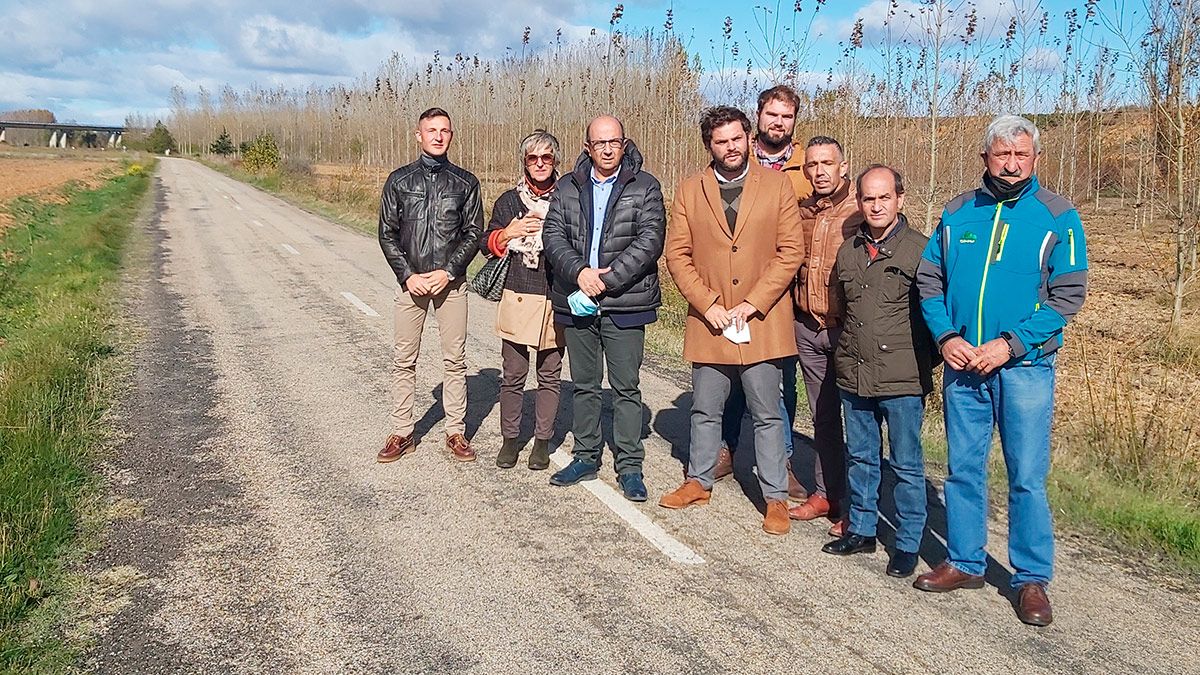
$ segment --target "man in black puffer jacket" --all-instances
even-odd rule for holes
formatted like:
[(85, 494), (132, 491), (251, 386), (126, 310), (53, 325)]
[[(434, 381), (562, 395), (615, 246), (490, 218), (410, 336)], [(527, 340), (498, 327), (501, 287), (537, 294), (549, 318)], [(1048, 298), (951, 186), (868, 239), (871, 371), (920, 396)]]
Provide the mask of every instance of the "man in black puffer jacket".
[(391, 172), (383, 188), (379, 222), (379, 241), (384, 254), (399, 283), (395, 301), (395, 336), (392, 373), (392, 432), (378, 456), (379, 462), (391, 462), (414, 450), (412, 411), (416, 376), (415, 371), (423, 327), (430, 308), (435, 312), (443, 354), (444, 371), (443, 400), (447, 449), (455, 460), (474, 461), (475, 454), (464, 434), (467, 403), (465, 352), (468, 304), (464, 284), (468, 264), (477, 253), (483, 225), (480, 185), (475, 176), (448, 161), (446, 155), (453, 133), (449, 116), (442, 108), (432, 108), (419, 115), (417, 134), (422, 153), (415, 162)]
[(635, 145), (624, 137), (624, 128), (617, 118), (603, 115), (589, 123), (583, 150), (574, 171), (559, 180), (543, 229), (544, 253), (553, 273), (551, 295), (557, 321), (565, 325), (566, 346), (574, 385), (574, 461), (550, 478), (553, 485), (569, 485), (596, 478), (603, 450), (601, 427), (601, 385), (605, 362), (613, 392), (613, 432), (615, 467), (624, 496), (633, 501), (646, 501), (647, 493), (642, 476), (643, 451), (640, 376), (646, 326), (656, 320), (661, 300), (657, 271), (665, 240), (665, 213), (659, 180), (641, 169), (642, 158)]

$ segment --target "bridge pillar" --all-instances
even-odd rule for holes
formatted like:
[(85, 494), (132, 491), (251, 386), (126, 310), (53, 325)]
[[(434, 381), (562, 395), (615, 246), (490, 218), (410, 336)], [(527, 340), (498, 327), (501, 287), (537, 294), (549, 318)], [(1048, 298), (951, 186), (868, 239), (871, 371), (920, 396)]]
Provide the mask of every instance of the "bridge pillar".
[(60, 137), (59, 142), (59, 148), (67, 148), (67, 133), (64, 131)]
[(116, 133), (111, 133), (108, 139), (107, 143), (107, 147), (111, 148), (114, 147), (116, 139)]
[(53, 131), (49, 141), (48, 147), (57, 147), (58, 141), (58, 134), (57, 130)]
[(118, 132), (115, 136), (115, 143), (117, 147), (122, 147), (122, 140), (123, 134)]
[(6, 129), (2, 128), (0, 128), (0, 143), (5, 143), (6, 141)]

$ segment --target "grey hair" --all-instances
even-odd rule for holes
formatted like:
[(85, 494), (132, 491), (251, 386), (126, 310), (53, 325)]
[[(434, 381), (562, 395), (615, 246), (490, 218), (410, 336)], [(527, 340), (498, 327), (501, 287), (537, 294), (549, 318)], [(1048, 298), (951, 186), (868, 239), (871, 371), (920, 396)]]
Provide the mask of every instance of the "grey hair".
[(1027, 135), (1032, 139), (1035, 154), (1041, 154), (1040, 133), (1036, 125), (1031, 121), (1023, 117), (1009, 114), (996, 117), (989, 124), (983, 137), (982, 152), (986, 155), (997, 140), (1013, 143), (1019, 135)]
[(554, 135), (543, 129), (536, 129), (522, 140), (519, 147), (519, 160), (521, 168), (525, 168), (525, 158), (531, 150), (544, 146), (549, 147), (554, 157), (556, 166), (561, 165), (563, 160), (559, 141)]

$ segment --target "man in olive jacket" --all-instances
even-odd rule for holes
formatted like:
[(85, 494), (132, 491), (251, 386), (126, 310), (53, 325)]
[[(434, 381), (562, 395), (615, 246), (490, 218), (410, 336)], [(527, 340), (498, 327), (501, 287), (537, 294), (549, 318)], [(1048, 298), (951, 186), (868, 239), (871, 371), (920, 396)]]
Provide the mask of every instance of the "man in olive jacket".
[(850, 510), (846, 534), (821, 549), (829, 554), (843, 555), (875, 551), (880, 481), (881, 425), (886, 422), (891, 453), (888, 461), (897, 478), (894, 497), (897, 515), (896, 549), (886, 569), (889, 576), (906, 577), (913, 573), (926, 519), (926, 494), (921, 433), (925, 396), (931, 391), (934, 348), (920, 311), (916, 272), (928, 238), (909, 227), (901, 211), (904, 201), (903, 177), (896, 170), (883, 165), (871, 165), (856, 180), (857, 204), (864, 221), (857, 235), (843, 243), (837, 252), (834, 290), (845, 309), (844, 321), (833, 359), (845, 416)]
[(615, 467), (624, 496), (631, 501), (645, 501), (648, 497), (642, 475), (643, 449), (640, 375), (646, 326), (656, 320), (661, 298), (657, 270), (665, 239), (665, 212), (659, 180), (642, 169), (642, 157), (617, 118), (603, 115), (588, 124), (582, 153), (573, 171), (559, 180), (543, 226), (543, 250), (553, 273), (551, 295), (556, 321), (565, 326), (565, 340), (574, 387), (574, 458), (569, 466), (551, 476), (552, 485), (565, 486), (596, 478), (603, 450), (601, 426), (601, 391), (605, 365), (613, 392), (613, 444)]

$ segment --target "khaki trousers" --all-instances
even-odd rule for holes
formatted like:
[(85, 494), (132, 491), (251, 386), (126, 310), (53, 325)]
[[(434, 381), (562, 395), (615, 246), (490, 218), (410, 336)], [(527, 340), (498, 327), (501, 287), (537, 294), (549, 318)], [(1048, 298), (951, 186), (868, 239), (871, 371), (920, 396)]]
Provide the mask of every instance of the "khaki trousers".
[(443, 380), (442, 399), (445, 416), (445, 431), (446, 435), (465, 434), (465, 419), (467, 404), (465, 350), (468, 312), (468, 301), (464, 280), (458, 279), (436, 296), (413, 296), (402, 287), (398, 287), (395, 298), (394, 324), (395, 330), (392, 371), (393, 409), (391, 415), (392, 433), (406, 437), (414, 432), (413, 406), (417, 364), (424, 325), (431, 306), (435, 315), (443, 358)]

